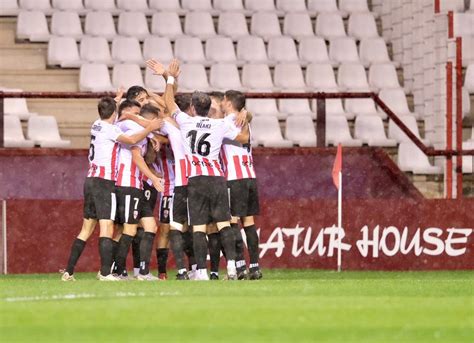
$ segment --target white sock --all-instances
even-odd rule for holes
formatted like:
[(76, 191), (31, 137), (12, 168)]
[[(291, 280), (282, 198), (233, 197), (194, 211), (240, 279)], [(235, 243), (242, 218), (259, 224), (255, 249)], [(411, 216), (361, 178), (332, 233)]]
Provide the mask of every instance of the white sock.
[(140, 268), (134, 268), (133, 271), (134, 277), (137, 277), (138, 276), (140, 272)]
[(184, 267), (183, 269), (179, 269), (178, 272), (178, 274), (182, 274), (186, 273), (186, 269)]
[(255, 264), (250, 264), (250, 266), (248, 267), (253, 268), (258, 268), (259, 266), (259, 264), (257, 263), (253, 263)]
[(197, 269), (197, 264), (194, 264), (191, 266), (192, 270), (192, 271), (196, 271)]
[(236, 265), (235, 260), (228, 260), (227, 263), (227, 270), (230, 272), (234, 273), (236, 270)]

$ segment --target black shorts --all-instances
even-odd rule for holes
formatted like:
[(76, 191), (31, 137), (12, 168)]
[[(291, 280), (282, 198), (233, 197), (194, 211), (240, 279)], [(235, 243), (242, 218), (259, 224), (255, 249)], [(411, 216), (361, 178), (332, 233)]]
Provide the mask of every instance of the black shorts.
[(116, 187), (117, 209), (116, 223), (123, 224), (138, 224), (139, 220), (144, 216), (144, 208), (145, 198), (143, 190), (137, 188), (131, 187)]
[(116, 213), (116, 205), (115, 182), (113, 181), (95, 177), (87, 177), (84, 184), (84, 197), (83, 218), (87, 219), (108, 220), (114, 220)]
[(156, 204), (158, 196), (158, 192), (154, 187), (149, 185), (147, 182), (143, 182), (143, 188), (144, 200), (141, 206), (143, 207), (141, 210), (142, 218), (153, 217), (154, 217), (154, 211)]
[(188, 179), (188, 204), (190, 221), (190, 225), (203, 225), (215, 222), (229, 221), (231, 217), (230, 212), (228, 195), (226, 181), (223, 177), (211, 176), (197, 176)]
[(248, 178), (249, 179), (232, 180), (227, 182), (228, 192), (229, 192), (230, 206), (231, 215), (235, 217), (242, 217), (258, 215), (259, 213), (259, 201), (257, 183), (256, 179)]
[(172, 197), (171, 210), (171, 216), (170, 221), (178, 224), (183, 225), (188, 221), (188, 191), (187, 186), (178, 186), (174, 188), (174, 192)]
[(172, 203), (172, 196), (162, 196), (160, 202), (160, 215), (159, 220), (160, 218), (160, 223), (166, 224), (170, 224), (171, 213)]

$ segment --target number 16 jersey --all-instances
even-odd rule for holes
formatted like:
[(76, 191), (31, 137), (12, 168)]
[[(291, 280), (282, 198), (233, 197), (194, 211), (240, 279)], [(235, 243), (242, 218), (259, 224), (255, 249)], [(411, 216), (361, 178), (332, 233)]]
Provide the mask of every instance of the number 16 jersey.
[(219, 154), (224, 138), (234, 140), (241, 131), (229, 122), (223, 119), (214, 119), (198, 116), (192, 117), (181, 111), (176, 111), (173, 116), (179, 126), (186, 156), (188, 167), (188, 177), (201, 176), (224, 176), (219, 159)]

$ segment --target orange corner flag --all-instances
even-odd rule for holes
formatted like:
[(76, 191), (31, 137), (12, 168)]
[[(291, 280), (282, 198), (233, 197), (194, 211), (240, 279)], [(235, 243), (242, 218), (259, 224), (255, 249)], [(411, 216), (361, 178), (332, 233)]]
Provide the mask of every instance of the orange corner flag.
[(337, 149), (336, 159), (335, 159), (332, 171), (332, 174), (333, 182), (337, 189), (339, 189), (339, 172), (341, 172), (342, 168), (342, 147), (340, 143), (339, 142)]

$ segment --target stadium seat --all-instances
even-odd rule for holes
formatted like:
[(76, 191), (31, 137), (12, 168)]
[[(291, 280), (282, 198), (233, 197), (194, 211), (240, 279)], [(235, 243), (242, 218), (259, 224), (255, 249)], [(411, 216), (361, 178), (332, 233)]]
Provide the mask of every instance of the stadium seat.
[(398, 165), (401, 170), (407, 172), (411, 172), (415, 174), (442, 174), (442, 168), (438, 166), (434, 166), (430, 163), (428, 158), (414, 143), (410, 142), (404, 142), (399, 145), (398, 152)]
[(103, 37), (110, 41), (117, 35), (115, 27), (114, 20), (111, 13), (104, 11), (99, 11), (95, 12), (91, 12), (87, 13), (85, 20), (85, 31), (84, 29), (86, 35)]
[(351, 135), (346, 117), (341, 115), (336, 115), (332, 116), (328, 115), (326, 118), (326, 145), (336, 145), (340, 143), (344, 146), (362, 146), (362, 141), (358, 139), (353, 139)]
[(244, 37), (239, 39), (237, 45), (237, 59), (242, 61), (249, 62), (258, 62), (267, 63), (268, 59), (263, 39), (259, 37), (251, 36), (247, 36), (249, 37)]
[(381, 38), (369, 38), (367, 39), (362, 39), (359, 46), (360, 52), (360, 60), (363, 65), (367, 67), (374, 63), (391, 63), (396, 66), (399, 64), (394, 62), (390, 61), (385, 41)]
[(213, 3), (214, 9), (218, 11), (222, 14), (225, 14), (222, 12), (228, 11), (237, 12), (237, 11), (241, 12), (245, 11), (242, 0), (214, 0)]
[(184, 26), (184, 31), (186, 35), (194, 36), (199, 38), (202, 40), (215, 36), (216, 34), (213, 20), (210, 13), (204, 12), (190, 12), (186, 14)]
[(212, 3), (211, 5), (211, 0), (181, 0), (182, 7), (184, 10), (191, 11), (195, 11), (212, 12), (213, 10)]
[(206, 55), (206, 59), (213, 62), (232, 63), (236, 63), (237, 61), (236, 55), (233, 43), (231, 39), (227, 37), (215, 37), (209, 38), (206, 42), (206, 49), (205, 47)]
[(144, 59), (141, 51), (140, 44), (137, 38), (131, 37), (117, 37), (113, 39), (111, 51), (112, 53), (112, 59), (117, 63), (133, 63), (138, 64), (142, 67), (145, 67)]
[(274, 83), (275, 87), (284, 91), (291, 92), (302, 92), (306, 91), (306, 85), (304, 79), (303, 73), (299, 64), (300, 63), (286, 63), (282, 64), (276, 64), (274, 72)]
[(17, 16), (20, 11), (17, 0), (1, 0), (0, 3), (0, 16)]
[(79, 87), (81, 91), (101, 92), (104, 91), (113, 91), (115, 87), (113, 87), (110, 79), (110, 75), (106, 64), (83, 64), (80, 69), (79, 80)]
[(235, 41), (242, 37), (245, 37), (249, 35), (246, 19), (243, 13), (237, 12), (222, 12), (219, 17), (218, 22), (218, 29), (217, 31), (219, 35), (227, 36)]
[(154, 12), (153, 10), (149, 9), (148, 5), (147, 0), (117, 0), (117, 8), (122, 11), (135, 11), (144, 13), (150, 15)]
[[(472, 156), (463, 156), (463, 161), (462, 172), (466, 174), (470, 174), (474, 173), (474, 157)], [(466, 141), (468, 142), (463, 142), (463, 150), (469, 150), (474, 149), (474, 141), (470, 142), (471, 141)]]
[(463, 12), (465, 8), (464, 5), (465, 1), (463, 0), (450, 0), (448, 1), (441, 1), (439, 2), (440, 6), (440, 12), (445, 13), (449, 11), (458, 12)]
[(281, 30), (278, 18), (276, 13), (270, 12), (258, 12), (253, 14), (251, 20), (251, 34), (261, 37), (267, 42), (271, 37), (281, 36)]
[(19, 0), (19, 7), (22, 11), (26, 10), (27, 11), (38, 11), (43, 13), (47, 15), (51, 14), (53, 10), (50, 3), (50, 0)]
[(51, 37), (48, 43), (48, 47), (47, 64), (51, 66), (54, 65), (58, 65), (62, 68), (78, 68), (81, 66), (82, 62), (80, 58), (77, 44), (74, 38), (70, 37), (55, 37)]
[(118, 19), (118, 34), (124, 36), (135, 37), (141, 41), (150, 35), (149, 31), (146, 17), (144, 13), (140, 12), (121, 12)]
[(115, 3), (115, 0), (84, 0), (84, 4), (86, 9), (94, 11), (103, 11), (111, 13), (112, 15), (116, 15), (121, 11), (116, 7)]
[(284, 113), (291, 116), (295, 115), (300, 116), (308, 116), (312, 118), (316, 118), (316, 113), (311, 110), (310, 105), (308, 99), (279, 99), (279, 109), (280, 113)]
[(244, 0), (245, 2), (245, 8), (249, 11), (256, 12), (263, 11), (276, 12), (276, 10), (274, 0)]
[(254, 99), (250, 98), (246, 100), (246, 109), (255, 115), (260, 116), (275, 116), (279, 119), (285, 119), (288, 115), (287, 113), (283, 113), (279, 112), (275, 99)]
[(271, 74), (268, 65), (264, 64), (244, 64), (242, 72), (242, 85), (250, 91), (271, 91), (274, 89)]
[(359, 63), (359, 57), (355, 40), (351, 38), (337, 38), (330, 41), (329, 52), (329, 58), (333, 61), (339, 63)]
[(306, 0), (277, 0), (276, 2), (276, 6), (277, 10), (287, 13), (290, 12), (307, 12), (306, 4)]
[(340, 90), (336, 82), (334, 74), (333, 67), (329, 64), (312, 63), (307, 67), (306, 74), (306, 84), (312, 91), (337, 92)]
[(348, 91), (370, 91), (364, 66), (362, 64), (350, 63), (344, 63), (340, 65), (338, 70), (337, 81), (340, 89)]
[(18, 16), (17, 22), (16, 35), (17, 39), (25, 39), (29, 40), (33, 42), (47, 42), (50, 37), (46, 18), (44, 13), (39, 11), (21, 11)]
[(364, 98), (360, 99), (345, 99), (345, 108), (346, 112), (351, 113), (355, 116), (359, 117), (360, 116), (372, 116), (376, 115), (383, 119), (384, 119), (388, 116), (384, 113), (378, 112), (372, 99)]
[(316, 147), (316, 136), (315, 129), (311, 116), (291, 116), (286, 120), (285, 135), (287, 139), (292, 141), (298, 145), (302, 147)]
[(474, 36), (474, 13), (454, 13), (454, 37)]
[(210, 76), (209, 80), (211, 88), (214, 89), (224, 91), (231, 89), (236, 90), (243, 90), (243, 88), (240, 79), (239, 72), (235, 64), (223, 63), (212, 64), (210, 71)]
[[(9, 115), (17, 117), (21, 120), (28, 120), (31, 116), (35, 116), (38, 114), (29, 111), (26, 100), (25, 98), (4, 98), (4, 111), (5, 115)], [(8, 91), (13, 92), (21, 92), (23, 89), (8, 89)]]
[(354, 13), (349, 17), (348, 26), (348, 35), (358, 40), (366, 38), (374, 38), (379, 37), (375, 20), (373, 14), (369, 13)]
[(293, 39), (289, 37), (274, 37), (269, 40), (268, 45), (268, 57), (271, 61), (278, 62), (299, 62), (298, 56), (295, 43)]
[(316, 27), (315, 31), (317, 36), (321, 36), (327, 40), (335, 38), (344, 37), (346, 36), (346, 34), (342, 17), (336, 13), (326, 13), (318, 15), (316, 23)]
[(306, 37), (313, 37), (314, 35), (313, 29), (310, 16), (306, 13), (289, 13), (285, 15), (283, 26), (283, 34), (293, 37), (295, 39), (300, 40)]
[(72, 37), (78, 40), (83, 36), (82, 28), (81, 23), (79, 16), (76, 12), (67, 12), (59, 11), (53, 13), (51, 21), (51, 34), (57, 36), (65, 36)]
[(372, 64), (369, 70), (369, 85), (376, 93), (383, 89), (387, 89), (394, 88), (401, 89), (396, 70), (392, 63), (385, 63), (383, 64)]
[(81, 14), (85, 14), (86, 10), (83, 5), (83, 1), (81, 0), (52, 0), (52, 6), (55, 10), (68, 11), (72, 11)]
[(174, 13), (178, 15), (183, 15), (186, 11), (182, 10), (179, 0), (149, 0), (149, 8), (152, 10), (163, 12), (167, 12)]
[(363, 13), (368, 12), (370, 11), (368, 7), (367, 0), (339, 0), (339, 9), (343, 12), (345, 12), (349, 14), (363, 12)]
[(174, 52), (177, 59), (185, 63), (194, 63), (209, 64), (210, 61), (206, 61), (202, 44), (200, 39), (196, 37), (183, 37), (177, 39), (175, 43), (175, 48)]
[(152, 24), (151, 28), (153, 36), (154, 35), (168, 37), (169, 39), (174, 40), (184, 35), (182, 29), (181, 22), (177, 13), (171, 12), (158, 12), (153, 15), (152, 20)]
[(69, 147), (71, 143), (69, 140), (65, 140), (61, 139), (59, 132), (58, 125), (54, 116), (35, 116), (28, 119), (27, 135), (30, 140), (34, 141), (36, 145), (38, 145), (43, 148), (64, 148)]
[(337, 62), (334, 62), (329, 59), (327, 48), (324, 39), (317, 37), (307, 37), (302, 39), (299, 43), (299, 54), (300, 64), (305, 65), (311, 63), (318, 63), (325, 64), (329, 63), (333, 65), (337, 65)]
[(8, 148), (16, 147), (19, 148), (29, 148), (34, 147), (34, 142), (29, 140), (25, 140), (24, 136), (21, 123), (19, 118), (15, 116), (10, 115), (6, 115), (4, 118), (4, 146)]
[(154, 75), (150, 68), (146, 68), (145, 73), (145, 82), (146, 88), (150, 89), (156, 92), (164, 92), (166, 85), (166, 83), (162, 76)]
[[(379, 92), (379, 97), (397, 116), (408, 115), (415, 116), (413, 117), (417, 118), (421, 117), (417, 113), (411, 112), (408, 107), (407, 99), (403, 89), (384, 89)], [(381, 109), (378, 110), (381, 111)]]
[(463, 107), (462, 105), (463, 111), (463, 118), (471, 113), (471, 103), (468, 91), (467, 90), (464, 86), (462, 89), (462, 97)]
[[(354, 118), (354, 114), (349, 112), (346, 112), (343, 107), (341, 99), (326, 99), (325, 104), (326, 102), (326, 108), (325, 106), (327, 116), (343, 116), (347, 118), (348, 119), (352, 119)], [(317, 116), (317, 104), (316, 100), (314, 100), (310, 103), (312, 104), (312, 109)]]
[(209, 90), (209, 85), (205, 68), (202, 64), (185, 64), (181, 66), (181, 72), (179, 80), (179, 87), (181, 91), (189, 91), (189, 92), (197, 90), (201, 91), (205, 91)]
[(85, 62), (94, 63), (102, 63), (111, 66), (114, 64), (110, 53), (109, 46), (106, 39), (102, 37), (90, 37), (86, 36), (81, 40), (80, 47), (80, 52), (81, 60)]
[(262, 145), (265, 147), (277, 147), (281, 148), (294, 146), (291, 141), (283, 139), (279, 123), (277, 117), (273, 116), (257, 116), (253, 118), (251, 123), (252, 135), (253, 143), (257, 145)]
[[(399, 143), (406, 142), (411, 142), (410, 138), (390, 119), (388, 127), (388, 137), (395, 140)], [(429, 145), (429, 140), (425, 139), (421, 139), (421, 138), (416, 120), (413, 116), (407, 115), (402, 115), (404, 116), (399, 116), (399, 118), (415, 136), (421, 140), (424, 144)]]
[(143, 50), (144, 60), (152, 59), (152, 58), (157, 60), (164, 64), (164, 65), (168, 65), (174, 57), (174, 56), (170, 40), (168, 38), (164, 37), (150, 36), (145, 39), (143, 46)]
[(365, 116), (358, 116), (355, 121), (355, 126), (354, 137), (360, 140), (365, 144), (367, 144), (370, 146), (393, 147), (397, 145), (397, 142), (393, 139), (388, 139), (386, 136), (382, 119), (376, 115), (367, 115)]
[(463, 37), (462, 44), (462, 63), (463, 67), (467, 67), (470, 64), (474, 64), (474, 35), (472, 36), (467, 36)]
[(122, 87), (126, 89), (132, 86), (136, 85), (140, 86), (144, 86), (143, 78), (139, 64), (118, 64), (114, 66), (112, 73), (112, 83), (115, 89)]
[(308, 9), (310, 13), (316, 13), (314, 14), (325, 13), (340, 13), (340, 12), (337, 6), (336, 0), (308, 0)]
[(470, 94), (474, 94), (474, 64), (470, 64), (467, 68), (466, 70), (464, 82), (464, 86), (468, 92)]

